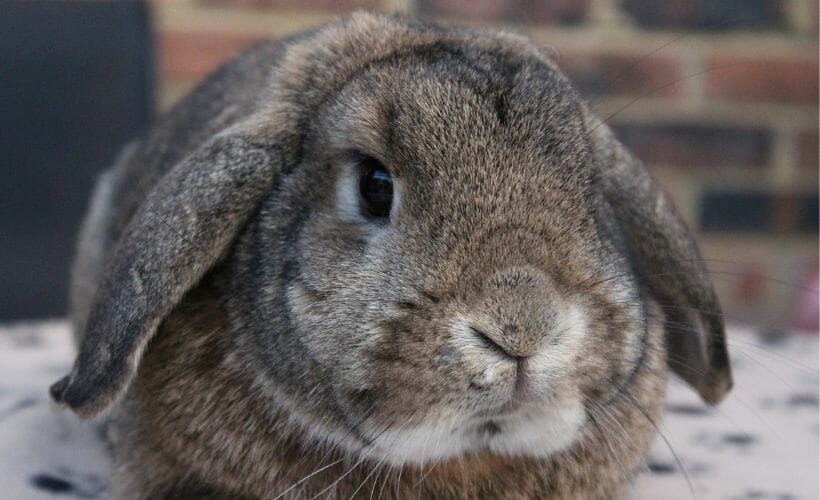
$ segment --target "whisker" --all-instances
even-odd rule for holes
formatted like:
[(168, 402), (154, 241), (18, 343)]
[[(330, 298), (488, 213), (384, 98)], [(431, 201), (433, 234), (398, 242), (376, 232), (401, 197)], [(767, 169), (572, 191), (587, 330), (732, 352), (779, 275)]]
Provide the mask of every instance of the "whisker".
[(737, 62), (709, 67), (703, 70), (687, 74), (682, 77), (668, 81), (634, 98), (608, 115), (590, 130), (590, 133), (596, 129), (604, 123), (606, 123), (617, 115), (637, 102), (658, 92), (690, 78), (708, 73), (712, 71), (731, 68), (750, 64), (747, 62)]
[[(695, 271), (684, 271), (661, 273), (646, 274), (634, 276), (629, 272), (613, 275), (592, 283), (587, 283), (587, 280), (581, 282), (579, 286), (594, 288), (602, 284), (615, 280), (625, 278), (634, 279), (639, 282), (651, 278), (670, 277), (686, 276), (697, 272), (701, 272), (711, 275), (737, 277), (746, 277), (748, 273), (733, 271), (729, 271), (710, 269), (704, 269)], [(798, 290), (805, 291), (820, 296), (820, 291), (806, 286), (778, 278), (769, 276), (755, 276), (761, 279), (780, 285)]]
[(381, 498), (383, 493), (386, 486), (389, 481), (390, 474), (394, 473), (393, 472), (393, 468), (394, 468), (393, 464), (389, 464), (389, 466), (388, 473), (386, 474), (379, 491), (379, 494), (377, 498)]
[[(314, 477), (319, 473), (345, 460), (344, 457), (326, 466), (320, 466), (320, 468), (304, 477), (294, 484), (287, 488), (281, 493), (273, 499), (277, 500), (294, 488), (302, 484), (306, 481)], [(323, 456), (319, 459), (318, 464), (323, 464), (338, 447), (333, 443), (329, 443), (328, 449)], [(373, 403), (364, 414), (359, 424), (369, 418), (376, 406), (376, 403)], [(352, 425), (345, 435), (341, 438), (340, 442), (342, 442), (348, 438), (354, 431)], [(301, 463), (309, 456), (306, 452), (297, 464)], [(292, 471), (297, 465), (293, 465), (289, 471)], [(366, 443), (360, 450), (367, 446)]]
[[(796, 361), (783, 354), (775, 349), (771, 349), (761, 344), (733, 336), (726, 336), (727, 341), (733, 349), (754, 349), (760, 353), (779, 358), (786, 362), (791, 366), (812, 374), (818, 374), (818, 369)], [(740, 321), (740, 318), (723, 313), (704, 310), (696, 307), (667, 304), (660, 302), (652, 301), (663, 309), (686, 310), (695, 311), (708, 316), (722, 317), (728, 319)], [(591, 305), (603, 307), (608, 307), (617, 306), (624, 309), (633, 309), (641, 311), (644, 307), (642, 303), (636, 304), (631, 300), (620, 300), (594, 301), (590, 302)], [(668, 324), (677, 328), (686, 328), (699, 335), (713, 337), (718, 337), (714, 332), (692, 330), (685, 325), (669, 320), (659, 320), (655, 318), (649, 318), (653, 321), (658, 321)]]
[(355, 496), (365, 485), (370, 478), (376, 471), (380, 470), (378, 465), (375, 465), (372, 469), (372, 471), (365, 476), (361, 483), (350, 495), (349, 500), (353, 500)]
[(315, 495), (311, 497), (311, 500), (314, 500), (330, 490), (335, 487), (357, 467), (366, 460), (366, 456), (362, 456), (359, 460), (338, 478), (335, 481)]
[[(385, 470), (385, 462), (380, 461), (378, 470), (379, 470), (378, 474), (374, 478), (373, 485), (370, 491), (369, 500), (373, 500), (375, 492), (375, 490), (378, 485), (380, 476)], [(388, 473), (389, 475), (389, 468)]]
[(285, 490), (274, 498), (274, 500), (278, 500), (280, 499), (289, 492), (306, 481), (325, 470), (342, 462), (346, 459), (342, 458), (335, 461), (318, 469), (304, 477), (297, 482), (292, 485)]
[(682, 460), (672, 445), (669, 439), (654, 420), (646, 412), (628, 391), (624, 391), (623, 393), (633, 405), (647, 420), (655, 429), (667, 446), (681, 470), (686, 480), (689, 489), (694, 499), (697, 499), (697, 495), (689, 474)]
[[(694, 37), (696, 33), (689, 32), (683, 33), (673, 37), (650, 51), (635, 57), (633, 62), (629, 64), (613, 78), (609, 80), (605, 80), (603, 74), (589, 86), (595, 88), (600, 84), (606, 82), (607, 86), (610, 87), (624, 78), (634, 69), (645, 60), (672, 45), (683, 40)], [(711, 29), (716, 29), (733, 24), (738, 20), (733, 19), (732, 21), (724, 21), (710, 26)], [(595, 100), (588, 100), (590, 107), (595, 107), (603, 101), (603, 95)], [(743, 21), (758, 21), (763, 18), (759, 16), (751, 16), (748, 18), (742, 18)]]
[[(777, 431), (755, 411), (752, 405), (743, 397), (739, 393), (752, 397), (752, 394), (743, 386), (736, 381), (733, 393), (732, 398), (739, 403), (763, 425), (777, 435), (781, 434)], [(666, 352), (667, 356), (674, 359), (679, 363), (686, 366), (691, 370), (701, 375), (705, 375), (704, 371), (697, 368), (688, 363), (686, 359), (682, 356)], [(712, 406), (711, 409), (715, 411), (728, 421), (732, 426), (742, 431), (744, 427), (740, 425), (718, 406)]]
[[(607, 437), (601, 426), (596, 419), (594, 415), (594, 408), (588, 408), (587, 414), (589, 417), (591, 422), (598, 432), (601, 437), (610, 456), (620, 470), (622, 475), (623, 480), (628, 482), (633, 493), (636, 499), (638, 496), (636, 489), (630, 480), (630, 474), (628, 474), (621, 461), (616, 454), (610, 441)], [(600, 405), (591, 400), (587, 401), (600, 408)]]
[[(668, 321), (664, 321), (663, 324), (672, 326), (675, 329), (667, 329), (667, 333), (680, 334), (686, 334), (707, 337), (709, 334), (695, 330), (681, 324)], [(780, 381), (787, 387), (791, 389), (795, 389), (793, 385), (784, 379), (767, 365), (760, 360), (752, 356), (750, 348), (743, 353), (746, 357), (771, 374)]]

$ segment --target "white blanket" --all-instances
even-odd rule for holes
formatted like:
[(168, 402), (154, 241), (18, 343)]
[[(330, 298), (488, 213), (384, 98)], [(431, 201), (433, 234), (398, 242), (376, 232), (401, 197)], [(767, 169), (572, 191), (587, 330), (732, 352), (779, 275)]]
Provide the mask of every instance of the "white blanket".
[[(762, 336), (734, 327), (729, 333), (736, 386), (728, 399), (718, 408), (705, 407), (694, 394), (677, 381), (671, 379), (666, 415), (661, 429), (666, 440), (658, 436), (644, 472), (635, 481), (633, 496), (639, 499), (818, 499), (818, 339), (813, 335)], [(65, 322), (46, 322), (0, 327), (0, 499), (107, 498), (107, 482), (112, 468), (99, 423), (80, 423), (71, 413), (57, 410), (48, 401), (47, 387), (68, 371), (75, 353)]]

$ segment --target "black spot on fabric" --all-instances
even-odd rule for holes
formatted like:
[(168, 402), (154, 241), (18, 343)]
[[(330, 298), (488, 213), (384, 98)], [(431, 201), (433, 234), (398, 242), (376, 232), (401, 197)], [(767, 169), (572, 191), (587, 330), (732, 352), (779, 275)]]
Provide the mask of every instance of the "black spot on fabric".
[(676, 404), (672, 403), (667, 405), (667, 411), (678, 414), (690, 416), (701, 416), (706, 415), (709, 413), (707, 409), (702, 406), (690, 404)]
[(787, 405), (791, 407), (809, 407), (814, 408), (818, 407), (818, 394), (813, 394), (808, 393), (804, 394), (792, 394), (787, 401)]
[(770, 328), (759, 331), (757, 336), (763, 344), (771, 346), (782, 345), (789, 336), (781, 330)]
[(676, 468), (674, 465), (667, 463), (653, 461), (649, 461), (647, 464), (649, 471), (654, 474), (672, 474), (676, 472)]
[(793, 500), (797, 497), (789, 493), (783, 492), (768, 492), (760, 490), (748, 490), (738, 497), (732, 497), (744, 500)]
[(724, 434), (721, 438), (721, 442), (730, 445), (744, 448), (754, 444), (757, 440), (754, 436), (744, 433), (735, 433), (731, 434)]
[(20, 410), (34, 406), (37, 403), (38, 399), (34, 397), (28, 397), (21, 400), (17, 401), (13, 408), (16, 410)]
[(30, 481), (36, 488), (50, 492), (63, 494), (72, 492), (75, 490), (75, 486), (70, 482), (60, 478), (47, 474), (42, 473), (31, 477)]
[(0, 420), (12, 415), (20, 411), (33, 406), (37, 403), (38, 399), (33, 397), (29, 397), (17, 401), (9, 408), (4, 411), (0, 412)]
[(65, 495), (71, 498), (106, 498), (105, 492), (106, 488), (106, 484), (104, 479), (98, 475), (93, 473), (81, 473), (70, 469), (66, 467), (57, 467), (54, 473), (40, 473), (35, 475), (30, 478), (30, 482), (35, 488), (47, 492), (52, 495)]
[(20, 332), (13, 332), (10, 336), (12, 343), (15, 348), (34, 348), (42, 345), (42, 338), (34, 331), (25, 330)]

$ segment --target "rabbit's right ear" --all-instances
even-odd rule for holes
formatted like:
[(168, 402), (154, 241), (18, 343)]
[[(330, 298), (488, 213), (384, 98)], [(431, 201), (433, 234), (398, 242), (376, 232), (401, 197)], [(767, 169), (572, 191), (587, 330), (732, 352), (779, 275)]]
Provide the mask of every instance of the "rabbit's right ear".
[(613, 136), (604, 123), (587, 116), (592, 144), (597, 160), (596, 184), (603, 194), (618, 226), (621, 230), (638, 279), (665, 313), (666, 319), (664, 323), (669, 367), (698, 392), (704, 401), (714, 405), (724, 398), (732, 386), (731, 368), (726, 343), (722, 314), (709, 277), (692, 236), (670, 201), (644, 168)]
[(173, 167), (157, 182), (128, 224), (104, 272), (86, 322), (79, 353), (71, 373), (51, 387), (52, 399), (83, 417), (91, 417), (111, 406), (127, 388), (136, 371), (142, 353), (163, 319), (182, 298), (222, 256), (264, 194), (269, 191), (282, 167), (282, 157), (275, 148), (257, 146), (238, 136), (222, 135), (215, 138), (197, 152)]

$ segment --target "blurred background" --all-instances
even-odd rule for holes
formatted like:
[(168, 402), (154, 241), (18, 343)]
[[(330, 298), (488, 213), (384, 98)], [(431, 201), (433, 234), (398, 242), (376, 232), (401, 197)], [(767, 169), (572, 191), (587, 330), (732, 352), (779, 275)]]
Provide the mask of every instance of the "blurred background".
[(0, 321), (65, 315), (68, 273), (78, 227), (96, 175), (114, 160), (119, 149), (235, 52), (264, 39), (288, 34), (338, 18), (358, 8), (400, 12), (446, 22), (499, 26), (527, 34), (554, 50), (557, 60), (600, 116), (607, 117), (620, 138), (645, 162), (670, 193), (702, 244), (729, 322), (751, 324), (773, 334), (789, 328), (817, 332), (818, 275), (818, 0), (166, 0), (140, 1), (3, 0), (0, 7)]

